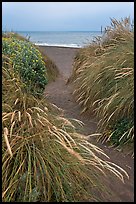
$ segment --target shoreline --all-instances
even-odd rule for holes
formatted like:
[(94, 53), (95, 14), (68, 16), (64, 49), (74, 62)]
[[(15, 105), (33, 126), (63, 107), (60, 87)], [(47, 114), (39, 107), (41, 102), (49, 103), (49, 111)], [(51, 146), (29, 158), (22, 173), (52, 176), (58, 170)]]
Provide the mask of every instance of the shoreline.
[(54, 46), (42, 45), (35, 45), (41, 48), (61, 48), (68, 49), (66, 48), (71, 49), (81, 49), (83, 47), (72, 47), (62, 46), (52, 45)]

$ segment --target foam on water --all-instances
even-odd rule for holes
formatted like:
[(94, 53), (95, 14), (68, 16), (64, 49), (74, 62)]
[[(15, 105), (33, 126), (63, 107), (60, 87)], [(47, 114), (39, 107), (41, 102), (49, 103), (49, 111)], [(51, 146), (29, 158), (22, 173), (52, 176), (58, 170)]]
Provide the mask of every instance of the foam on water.
[(35, 45), (44, 46), (49, 46), (62, 47), (68, 47), (77, 48), (81, 48), (82, 46), (81, 45), (73, 44), (55, 44), (41, 43), (34, 43)]

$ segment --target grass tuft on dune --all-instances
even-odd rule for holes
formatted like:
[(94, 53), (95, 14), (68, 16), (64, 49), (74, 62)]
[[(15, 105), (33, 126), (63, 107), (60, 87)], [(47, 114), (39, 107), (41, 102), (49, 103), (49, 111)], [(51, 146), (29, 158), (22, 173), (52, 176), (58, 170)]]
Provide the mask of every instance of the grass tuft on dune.
[(70, 80), (73, 82), (75, 88), (74, 93), (76, 100), (82, 107), (82, 113), (87, 111), (96, 115), (99, 120), (98, 131), (100, 131), (104, 134), (100, 138), (103, 142), (108, 141), (116, 146), (120, 146), (129, 144), (133, 144), (134, 134), (134, 31), (129, 18), (126, 18), (119, 21), (115, 19), (111, 19), (111, 26), (106, 27), (106, 31), (102, 37), (97, 37), (94, 42), (89, 45), (85, 47), (80, 49), (75, 58), (73, 68), (73, 73)]

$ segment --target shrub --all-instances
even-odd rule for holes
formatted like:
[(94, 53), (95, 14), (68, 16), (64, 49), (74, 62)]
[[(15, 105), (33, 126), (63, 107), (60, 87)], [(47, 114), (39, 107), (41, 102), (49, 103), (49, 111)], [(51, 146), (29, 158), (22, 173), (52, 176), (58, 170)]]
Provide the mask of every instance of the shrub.
[(45, 86), (47, 83), (47, 77), (45, 65), (44, 61), (42, 59), (41, 53), (29, 42), (24, 40), (20, 40), (14, 37), (10, 37), (6, 38), (3, 37), (2, 40), (2, 53), (8, 56), (12, 62), (14, 69), (17, 72), (19, 72), (21, 79), (25, 84), (27, 88), (27, 91), (32, 93), (35, 95), (40, 95), (43, 93)]

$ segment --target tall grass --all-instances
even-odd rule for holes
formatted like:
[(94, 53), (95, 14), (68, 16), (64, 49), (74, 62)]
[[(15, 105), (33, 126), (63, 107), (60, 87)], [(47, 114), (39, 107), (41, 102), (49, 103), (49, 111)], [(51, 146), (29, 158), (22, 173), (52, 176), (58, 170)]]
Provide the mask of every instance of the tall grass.
[(117, 145), (129, 143), (133, 143), (134, 135), (133, 115), (134, 97), (134, 35), (129, 18), (125, 18), (124, 20), (120, 21), (113, 19), (111, 21), (111, 26), (108, 27), (106, 33), (101, 37), (95, 39), (93, 43), (79, 50), (74, 62), (74, 68), (73, 73), (71, 79), (76, 87), (74, 92), (77, 102), (82, 105), (83, 109), (82, 112), (91, 111), (99, 118), (98, 130), (103, 132), (102, 141), (111, 141)]
[[(87, 141), (86, 137), (77, 133), (72, 122), (64, 118), (61, 112), (51, 104), (48, 104), (44, 99), (40, 99), (27, 92), (21, 79), (19, 73), (15, 72), (12, 62), (7, 56), (3, 55), (2, 58), (3, 62), (2, 73), (2, 196), (3, 202), (23, 201), (30, 202), (44, 201), (49, 202), (54, 201), (58, 202), (67, 201), (93, 201), (104, 200), (107, 195), (105, 187), (102, 182), (102, 177), (111, 174), (118, 177), (122, 182), (124, 175), (128, 176), (126, 172), (118, 166), (110, 161), (106, 161), (108, 156), (100, 149)], [(95, 192), (100, 192), (99, 199)], [(105, 159), (100, 159), (102, 155)]]

